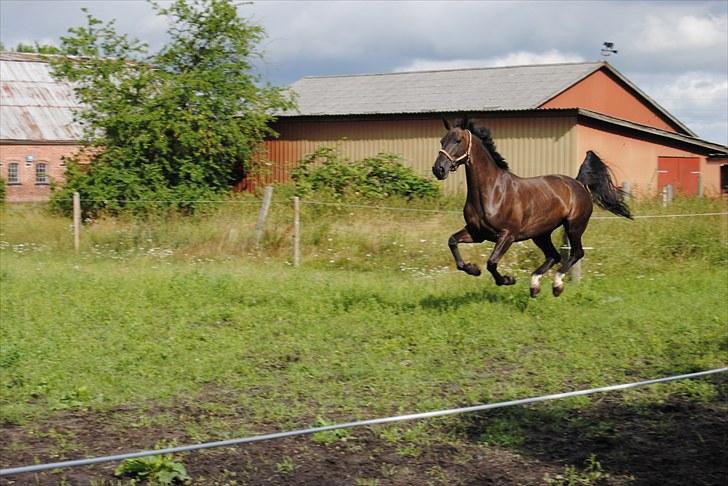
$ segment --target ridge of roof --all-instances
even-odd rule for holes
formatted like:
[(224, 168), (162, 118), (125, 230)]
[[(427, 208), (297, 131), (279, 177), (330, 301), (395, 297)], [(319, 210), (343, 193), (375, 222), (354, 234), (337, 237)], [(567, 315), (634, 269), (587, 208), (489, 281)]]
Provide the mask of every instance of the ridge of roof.
[(0, 51), (0, 61), (19, 62), (43, 62), (47, 63), (49, 58), (58, 57), (60, 56), (57, 54), (31, 53), (18, 52), (10, 51)]
[(504, 66), (489, 66), (462, 68), (453, 68), (388, 72), (372, 73), (338, 74), (332, 75), (319, 75), (305, 76), (294, 82), (293, 84), (302, 80), (315, 79), (344, 78), (373, 77), (378, 77), (395, 76), (413, 74), (446, 73), (476, 71), (498, 70), (528, 68), (566, 66), (589, 65), (594, 65), (598, 67), (608, 63), (605, 61), (582, 61), (578, 62), (567, 62), (559, 63), (537, 64), (514, 65)]

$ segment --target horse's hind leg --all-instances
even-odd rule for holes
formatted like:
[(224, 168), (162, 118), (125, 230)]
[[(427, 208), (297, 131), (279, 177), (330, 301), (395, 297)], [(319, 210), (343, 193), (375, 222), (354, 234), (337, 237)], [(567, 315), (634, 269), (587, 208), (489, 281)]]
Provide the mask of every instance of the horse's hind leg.
[(584, 256), (584, 253), (581, 240), (582, 235), (586, 228), (586, 221), (579, 223), (572, 221), (566, 221), (564, 226), (571, 249), (569, 258), (565, 261), (557, 271), (554, 279), (553, 288), (553, 292), (554, 296), (558, 296), (564, 291), (564, 284), (563, 280), (566, 274), (573, 265)]
[(459, 270), (465, 271), (468, 275), (479, 276), (481, 271), (477, 264), (469, 263), (465, 263), (462, 258), (458, 248), (458, 243), (479, 243), (483, 240), (476, 241), (466, 227), (451, 236), (448, 241), (448, 245), (455, 260), (458, 271)]
[(540, 279), (550, 268), (561, 260), (561, 256), (554, 246), (551, 239), (551, 232), (533, 238), (534, 243), (538, 246), (545, 255), (546, 259), (542, 265), (532, 273), (530, 291), (531, 297), (535, 297), (540, 291)]

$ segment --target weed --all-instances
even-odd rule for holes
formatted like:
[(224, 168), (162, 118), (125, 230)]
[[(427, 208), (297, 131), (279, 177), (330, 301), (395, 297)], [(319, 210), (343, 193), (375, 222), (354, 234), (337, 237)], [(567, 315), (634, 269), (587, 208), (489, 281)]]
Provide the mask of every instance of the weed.
[[(351, 437), (351, 431), (348, 429), (336, 429), (334, 430), (318, 432), (311, 435), (314, 442), (325, 445), (330, 445), (339, 441), (345, 441)], [(319, 416), (312, 427), (323, 427), (333, 425), (335, 424), (333, 422), (329, 422)]]
[(285, 475), (290, 475), (295, 471), (297, 466), (292, 458), (288, 456), (284, 456), (281, 461), (275, 464), (274, 469), (276, 472)]
[(377, 486), (380, 484), (378, 479), (374, 478), (356, 478), (355, 482), (356, 486)]
[(601, 465), (597, 460), (595, 455), (591, 454), (585, 463), (585, 467), (582, 471), (578, 471), (576, 467), (572, 465), (566, 466), (563, 473), (551, 478), (547, 475), (544, 479), (549, 486), (594, 486), (606, 483), (610, 479), (610, 474), (604, 472)]
[(393, 479), (399, 472), (399, 467), (395, 465), (386, 463), (381, 465), (381, 475), (386, 479)]
[(502, 418), (496, 417), (487, 421), (487, 426), (481, 435), (480, 440), (486, 444), (499, 445), (509, 447), (517, 446), (523, 444), (525, 440), (522, 429), (512, 419), (512, 417), (507, 416)]
[(186, 482), (191, 479), (184, 465), (180, 462), (174, 461), (171, 454), (160, 455), (130, 459), (125, 461), (115, 469), (114, 474), (118, 477), (126, 476), (140, 480), (146, 480), (155, 485), (168, 485)]

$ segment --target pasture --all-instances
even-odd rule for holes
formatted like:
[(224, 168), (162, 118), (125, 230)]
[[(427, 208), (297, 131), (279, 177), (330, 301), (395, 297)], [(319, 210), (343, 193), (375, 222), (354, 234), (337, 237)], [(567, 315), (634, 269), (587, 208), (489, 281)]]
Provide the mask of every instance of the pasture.
[[(490, 278), (456, 273), (445, 241), (462, 223), (458, 201), (443, 201), (435, 213), (423, 204), (387, 203), (407, 211), (304, 202), (302, 214), (302, 266), (291, 266), (290, 240), (292, 221), (290, 205), (283, 197), (275, 201), (260, 250), (253, 239), (259, 201), (246, 197), (194, 217), (158, 217), (143, 222), (119, 219), (98, 220), (85, 225), (80, 253), (74, 254), (69, 220), (48, 214), (42, 206), (3, 207), (0, 235), (1, 330), (0, 375), (1, 466), (8, 467), (245, 436), (339, 422), (500, 401), (641, 380), (725, 366), (728, 361), (728, 217), (718, 216), (592, 221), (584, 236), (583, 280), (578, 284), (568, 281), (563, 296), (528, 296), (529, 275), (541, 262), (542, 256), (532, 243), (515, 245), (500, 264), (519, 279), (512, 287), (496, 287)], [(174, 456), (187, 467), (191, 484), (717, 484), (728, 472), (728, 376), (707, 378), (485, 413), (361, 429)], [(113, 476), (117, 463), (3, 479), (10, 484), (132, 484), (134, 478)], [(636, 215), (690, 214), (727, 211), (723, 200), (682, 199), (667, 208), (650, 201), (632, 205)], [(461, 246), (464, 256), (482, 264), (493, 245)]]

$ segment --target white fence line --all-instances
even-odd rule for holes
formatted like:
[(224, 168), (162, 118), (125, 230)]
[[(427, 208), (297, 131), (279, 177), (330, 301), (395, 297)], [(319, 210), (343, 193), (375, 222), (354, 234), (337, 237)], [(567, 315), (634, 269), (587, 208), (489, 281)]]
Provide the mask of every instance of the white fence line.
[[(455, 210), (428, 208), (411, 208), (342, 203), (336, 202), (312, 201), (301, 199), (300, 204), (348, 208), (409, 212), (416, 212), (450, 214), (462, 214), (462, 209)], [(258, 205), (262, 202), (255, 200), (240, 201), (232, 200), (147, 200), (81, 199), (81, 202), (102, 202), (106, 203), (110, 202), (127, 204), (142, 203), (191, 203), (224, 204)], [(724, 212), (695, 213), (683, 214), (659, 214), (635, 215), (633, 219), (670, 218), (712, 216), (728, 216), (728, 211)], [(611, 219), (620, 220), (625, 218), (618, 216), (594, 216), (590, 220), (606, 220)], [(289, 201), (273, 201), (270, 203), (278, 205), (283, 204), (288, 205)]]
[(728, 371), (728, 367), (643, 381), (561, 393), (495, 403), (458, 408), (364, 420), (318, 427), (211, 442), (123, 454), (18, 467), (0, 470), (0, 476), (5, 476), (37, 472), (58, 468), (77, 467), (109, 462), (116, 462), (128, 459), (158, 455), (192, 451), (220, 447), (225, 447), (270, 440), (306, 435), (335, 430), (439, 417), (465, 413), (469, 413), (540, 402), (621, 390), (685, 379), (697, 378)]

